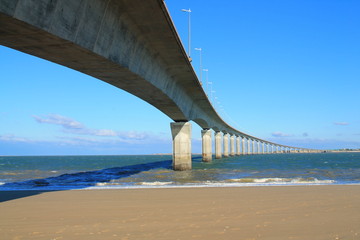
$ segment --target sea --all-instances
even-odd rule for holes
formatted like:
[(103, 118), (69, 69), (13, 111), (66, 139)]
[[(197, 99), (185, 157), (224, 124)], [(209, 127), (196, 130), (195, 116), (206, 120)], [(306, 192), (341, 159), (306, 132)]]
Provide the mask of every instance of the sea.
[(253, 155), (244, 155), (219, 159), (215, 159), (211, 162), (202, 162), (201, 155), (192, 155), (192, 170), (186, 171), (172, 171), (172, 155), (117, 155), (111, 156), (107, 155), (99, 156), (0, 156), (0, 190), (12, 191), (17, 190), (53, 190), (86, 189), (110, 189), (143, 188), (208, 187), (231, 187), (264, 186), (311, 185), (360, 184), (360, 152), (343, 152), (339, 153), (296, 153)]

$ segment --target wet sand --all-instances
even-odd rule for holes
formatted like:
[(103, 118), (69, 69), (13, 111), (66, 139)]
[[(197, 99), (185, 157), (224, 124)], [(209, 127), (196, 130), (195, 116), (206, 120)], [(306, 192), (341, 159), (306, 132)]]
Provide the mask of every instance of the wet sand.
[(11, 239), (103, 239), (204, 239), (209, 240), (230, 239), (243, 240), (264, 239), (269, 240), (296, 239), (317, 240), (342, 239), (351, 240), (360, 239), (360, 185), (348, 185), (334, 186), (292, 186), (270, 187), (207, 188), (146, 189), (80, 190), (44, 192), (25, 191), (9, 192), (0, 192), (0, 239), (4, 240)]

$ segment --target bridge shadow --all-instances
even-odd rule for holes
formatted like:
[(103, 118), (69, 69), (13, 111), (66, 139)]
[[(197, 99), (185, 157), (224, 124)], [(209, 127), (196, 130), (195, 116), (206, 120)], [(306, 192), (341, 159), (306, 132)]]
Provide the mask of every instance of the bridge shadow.
[[(81, 189), (95, 186), (100, 183), (105, 184), (113, 180), (129, 177), (136, 174), (154, 169), (172, 169), (172, 160), (164, 160), (166, 161), (161, 161), (142, 164), (138, 164), (120, 167), (116, 167), (98, 170), (64, 174), (58, 176), (39, 179), (7, 183), (0, 186), (0, 202), (3, 202), (20, 198), (22, 198), (40, 194), (46, 192)], [(57, 190), (51, 190), (52, 187)], [(11, 189), (10, 191), (6, 191), (6, 189)], [(19, 190), (21, 189), (30, 189), (28, 190)]]

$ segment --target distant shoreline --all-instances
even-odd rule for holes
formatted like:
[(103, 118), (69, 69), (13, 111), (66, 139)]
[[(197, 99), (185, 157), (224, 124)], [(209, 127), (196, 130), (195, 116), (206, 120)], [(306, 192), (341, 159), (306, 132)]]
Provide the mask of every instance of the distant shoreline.
[(337, 151), (333, 150), (335, 151), (329, 151), (325, 153), (337, 153), (350, 152), (350, 153), (355, 152), (360, 152), (360, 150), (351, 150), (341, 151)]
[[(70, 155), (72, 154), (62, 155), (14, 155), (0, 155), (0, 157), (33, 157), (37, 156), (41, 157), (45, 157), (49, 156), (50, 157), (54, 157), (59, 156), (57, 157), (68, 156), (172, 156), (172, 153), (154, 153), (152, 154), (96, 154), (92, 155), (82, 154), (78, 154)], [(321, 152), (324, 153), (355, 153), (353, 152), (359, 153), (360, 151), (360, 150), (349, 150), (345, 151), (327, 150), (322, 150), (326, 152)], [(203, 155), (200, 153), (192, 153), (192, 155)], [(267, 154), (253, 154), (256, 155), (269, 155)], [(285, 153), (272, 153), (275, 154), (287, 154)], [(301, 154), (299, 153), (287, 153), (290, 154)], [(312, 154), (310, 153), (303, 153), (306, 154)], [(243, 156), (241, 155), (236, 155), (239, 156)], [(318, 154), (320, 153), (315, 153)]]

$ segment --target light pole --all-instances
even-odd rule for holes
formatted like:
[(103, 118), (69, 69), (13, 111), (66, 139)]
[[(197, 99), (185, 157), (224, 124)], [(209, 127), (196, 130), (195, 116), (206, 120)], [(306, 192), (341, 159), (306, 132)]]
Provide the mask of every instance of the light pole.
[(210, 102), (212, 105), (212, 93), (213, 93), (212, 89), (212, 85), (213, 83), (212, 82), (208, 82), (208, 83), (210, 86)]
[(215, 96), (214, 99), (214, 108), (216, 109), (220, 109), (222, 107), (221, 103), (218, 98), (218, 97)]
[(212, 86), (211, 89), (211, 100), (214, 107), (215, 107), (215, 105), (213, 99), (213, 94), (217, 91), (213, 90), (212, 91)]
[(194, 49), (200, 52), (200, 83), (202, 86), (202, 49), (200, 48), (196, 48)]
[(180, 11), (187, 12), (188, 14), (188, 58), (190, 62), (192, 61), (191, 56), (191, 19), (190, 14), (191, 16), (191, 12), (190, 8), (188, 9), (183, 9)]
[(206, 72), (206, 91), (209, 92), (209, 88), (208, 77), (208, 69), (204, 69), (202, 70)]

